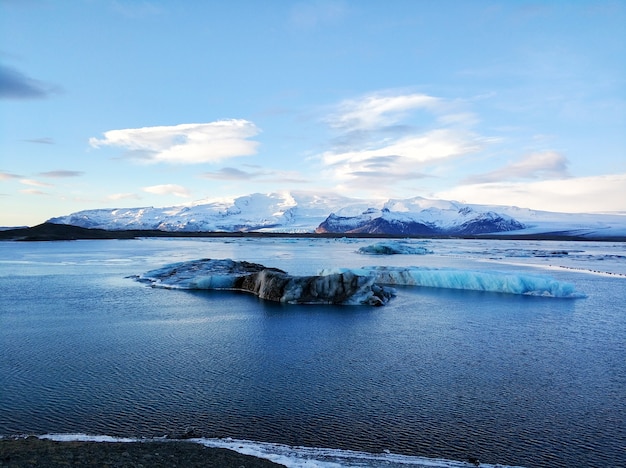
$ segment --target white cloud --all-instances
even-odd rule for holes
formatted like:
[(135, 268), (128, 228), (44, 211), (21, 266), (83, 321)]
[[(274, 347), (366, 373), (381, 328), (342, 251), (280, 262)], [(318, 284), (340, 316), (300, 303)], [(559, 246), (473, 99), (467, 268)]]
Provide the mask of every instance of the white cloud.
[(23, 176), (6, 172), (0, 172), (0, 181), (18, 179)]
[(205, 172), (199, 175), (201, 177), (214, 180), (226, 181), (253, 181), (258, 184), (294, 183), (308, 183), (308, 181), (299, 171), (288, 171), (269, 169), (259, 169), (252, 171), (245, 171), (237, 168), (229, 167), (224, 167), (217, 171)]
[(527, 183), (518, 182), (498, 183), (494, 182), (459, 186), (453, 189), (436, 193), (434, 197), (443, 199), (463, 201), (469, 203), (500, 205), (510, 205), (540, 210), (577, 213), (588, 212), (626, 211), (626, 173), (620, 174), (595, 176), (553, 180), (546, 180)]
[(19, 191), (21, 193), (29, 195), (48, 195), (47, 193), (36, 189), (24, 189)]
[(483, 174), (469, 177), (466, 181), (468, 183), (483, 183), (496, 182), (515, 179), (565, 178), (569, 177), (568, 170), (568, 162), (567, 158), (555, 151), (543, 151), (529, 154), (516, 161), (496, 170)]
[(373, 129), (383, 126), (392, 125), (404, 119), (409, 111), (422, 108), (432, 109), (441, 101), (437, 98), (421, 94), (395, 95), (388, 95), (372, 94), (357, 100), (346, 100), (339, 105), (337, 111), (328, 118), (328, 122), (332, 127), (352, 130)]
[(341, 102), (325, 121), (338, 134), (330, 143), (330, 148), (317, 156), (326, 169), (324, 174), (328, 179), (354, 187), (366, 188), (382, 182), (388, 185), (432, 176), (432, 169), (439, 167), (443, 161), (462, 157), (480, 150), (491, 140), (474, 133), (470, 128), (479, 121), (473, 114), (464, 110), (461, 104), (422, 94), (376, 93), (366, 95), (361, 98)]
[(160, 162), (186, 164), (211, 163), (234, 157), (251, 155), (255, 154), (258, 143), (248, 139), (258, 134), (259, 130), (251, 121), (233, 119), (197, 124), (183, 124), (172, 126), (163, 126), (105, 131), (103, 139), (90, 138), (89, 143), (95, 148), (106, 146), (114, 146), (124, 148), (130, 151), (130, 155), (151, 162)]
[(81, 176), (85, 173), (80, 171), (66, 170), (56, 170), (52, 171), (42, 172), (38, 175), (45, 177), (54, 178), (77, 177)]
[(21, 179), (20, 182), (21, 183), (25, 185), (40, 187), (50, 187), (54, 185), (47, 183), (46, 183), (31, 179)]
[(265, 174), (265, 172), (261, 171), (257, 171), (253, 172), (245, 171), (237, 168), (229, 167), (224, 167), (216, 171), (206, 172), (201, 175), (201, 177), (217, 180), (248, 180), (256, 178)]
[(115, 193), (117, 194), (112, 194), (106, 197), (108, 201), (109, 200), (116, 201), (116, 200), (135, 199), (140, 199), (141, 197), (134, 193)]
[(334, 165), (341, 163), (350, 166), (357, 167), (373, 159), (381, 157), (394, 156), (399, 158), (397, 169), (406, 168), (407, 164), (412, 165), (417, 162), (421, 164), (456, 156), (478, 150), (481, 146), (476, 139), (466, 133), (444, 129), (438, 129), (423, 134), (406, 137), (397, 140), (380, 142), (378, 147), (340, 153), (326, 152), (321, 156), (325, 165)]
[(158, 185), (143, 187), (142, 190), (149, 193), (160, 195), (172, 195), (183, 198), (187, 198), (191, 197), (191, 193), (186, 188), (179, 185), (171, 184), (161, 184), (163, 185)]

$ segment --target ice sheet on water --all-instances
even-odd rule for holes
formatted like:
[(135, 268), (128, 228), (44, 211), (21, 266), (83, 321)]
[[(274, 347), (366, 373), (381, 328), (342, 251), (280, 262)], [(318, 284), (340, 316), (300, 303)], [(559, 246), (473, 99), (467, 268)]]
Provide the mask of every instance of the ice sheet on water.
[(392, 255), (396, 254), (409, 255), (424, 255), (433, 253), (433, 251), (421, 245), (417, 245), (404, 241), (384, 241), (359, 248), (357, 252), (362, 254), (375, 255)]
[(562, 298), (579, 298), (586, 297), (583, 293), (577, 292), (572, 284), (555, 280), (549, 276), (514, 273), (508, 273), (497, 271), (477, 271), (454, 269), (445, 269), (414, 267), (397, 267), (374, 266), (357, 269), (342, 269), (338, 268), (321, 270), (321, 275), (350, 271), (358, 275), (371, 275), (376, 283), (390, 285), (403, 285), (503, 293)]

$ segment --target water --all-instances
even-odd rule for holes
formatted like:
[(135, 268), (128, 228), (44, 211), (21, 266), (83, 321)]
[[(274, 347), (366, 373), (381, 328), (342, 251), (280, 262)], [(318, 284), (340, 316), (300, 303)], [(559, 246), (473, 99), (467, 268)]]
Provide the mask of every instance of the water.
[[(154, 437), (183, 434), (190, 429), (207, 438), (227, 437), (271, 443), (460, 460), (475, 456), (483, 462), (527, 466), (626, 466), (626, 257), (625, 244), (439, 240), (426, 243), (433, 255), (363, 256), (355, 250), (374, 241), (249, 239), (147, 239), (142, 240), (35, 243), (0, 243), (0, 390), (0, 434), (88, 433), (125, 437)], [(402, 288), (387, 307), (291, 306), (265, 302), (244, 293), (209, 291), (175, 291), (149, 288), (127, 277), (170, 263), (205, 257), (247, 260), (301, 274), (312, 274), (323, 268), (374, 265), (448, 267), (548, 274), (558, 280), (572, 283), (588, 298), (561, 299), (424, 288)]]

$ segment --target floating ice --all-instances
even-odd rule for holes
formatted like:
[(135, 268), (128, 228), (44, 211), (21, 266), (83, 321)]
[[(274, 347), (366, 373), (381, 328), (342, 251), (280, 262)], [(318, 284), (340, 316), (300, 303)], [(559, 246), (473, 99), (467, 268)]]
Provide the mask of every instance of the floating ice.
[(413, 267), (394, 267), (374, 266), (357, 269), (326, 269), (321, 271), (319, 275), (333, 274), (351, 272), (357, 275), (371, 275), (376, 283), (390, 285), (406, 285), (428, 287), (492, 292), (560, 298), (578, 298), (587, 297), (583, 294), (576, 291), (572, 284), (555, 280), (551, 277), (493, 271), (478, 271), (451, 269), (437, 269)]
[(401, 241), (383, 241), (367, 246), (359, 248), (357, 253), (372, 255), (389, 255), (398, 254), (421, 255), (433, 253), (432, 251), (424, 247)]
[(396, 294), (392, 288), (378, 286), (371, 274), (361, 275), (348, 271), (318, 276), (293, 276), (281, 270), (243, 261), (202, 259), (186, 262), (171, 264), (159, 269), (150, 271), (138, 277), (139, 281), (148, 283), (154, 287), (174, 289), (214, 289), (239, 290), (253, 293), (263, 299), (279, 302), (297, 304), (332, 304), (355, 305), (384, 305)]

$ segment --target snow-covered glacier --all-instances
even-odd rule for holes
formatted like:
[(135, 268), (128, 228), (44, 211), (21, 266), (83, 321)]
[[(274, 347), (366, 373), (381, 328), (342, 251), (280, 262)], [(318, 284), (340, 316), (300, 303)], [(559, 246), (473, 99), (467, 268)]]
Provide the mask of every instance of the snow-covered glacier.
[(161, 208), (153, 207), (97, 209), (83, 211), (49, 219), (48, 223), (112, 230), (158, 230), (170, 232), (258, 232), (295, 233), (347, 233), (377, 235), (412, 236), (475, 236), (483, 234), (514, 235), (538, 235), (547, 234), (557, 237), (570, 236), (600, 238), (626, 237), (626, 213), (592, 214), (554, 213), (506, 206), (466, 204), (454, 201), (436, 200), (419, 197), (404, 199), (356, 199), (330, 193), (319, 194), (301, 191), (266, 193), (257, 193), (238, 197), (207, 199), (185, 205)]
[(322, 304), (367, 305), (379, 306), (384, 305), (396, 294), (394, 289), (376, 284), (373, 275), (361, 275), (348, 271), (315, 276), (293, 276), (279, 269), (266, 267), (260, 264), (243, 261), (234, 261), (230, 259), (202, 259), (171, 264), (136, 277), (139, 281), (147, 283), (154, 287), (178, 289), (238, 290), (252, 293), (262, 299), (291, 304)]
[(381, 209), (371, 208), (356, 216), (340, 216), (332, 212), (327, 219), (316, 228), (317, 233), (356, 233), (398, 235), (418, 235), (422, 236), (437, 235), (471, 235), (512, 231), (523, 229), (524, 225), (512, 217), (489, 210), (479, 210), (466, 205), (461, 207), (454, 203), (450, 207), (442, 208), (434, 206), (423, 209), (417, 207), (417, 211), (392, 211), (397, 208), (396, 204), (389, 202)]
[(493, 271), (478, 271), (440, 268), (371, 266), (355, 269), (332, 268), (320, 271), (320, 275), (331, 275), (351, 273), (361, 276), (370, 275), (376, 283), (383, 285), (396, 285), (478, 291), (547, 297), (562, 298), (583, 298), (587, 296), (583, 293), (578, 292), (572, 284), (559, 281), (547, 276)]
[(113, 230), (157, 230), (173, 232), (276, 232), (299, 233), (312, 232), (333, 210), (352, 205), (356, 211), (366, 209), (368, 203), (336, 195), (320, 195), (304, 192), (277, 192), (266, 194), (257, 193), (233, 198), (221, 198), (201, 200), (187, 205), (160, 208), (152, 207), (98, 209), (81, 211), (64, 216), (52, 218), (47, 222), (58, 224), (65, 224), (88, 228), (95, 228)]

